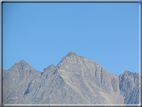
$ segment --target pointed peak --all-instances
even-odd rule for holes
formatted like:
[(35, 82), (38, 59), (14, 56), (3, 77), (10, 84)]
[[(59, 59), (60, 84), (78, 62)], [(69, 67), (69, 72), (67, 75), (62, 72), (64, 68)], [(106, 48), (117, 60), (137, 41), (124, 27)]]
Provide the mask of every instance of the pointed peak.
[(133, 73), (127, 70), (125, 70), (124, 75), (131, 75)]
[(16, 64), (28, 64), (26, 61), (22, 60), (19, 61), (21, 62), (16, 62)]
[(52, 63), (49, 67), (55, 67)]
[(60, 63), (61, 63), (69, 57), (76, 56), (78, 56), (76, 53), (71, 51), (72, 52), (69, 52), (64, 58), (63, 56), (62, 60), (55, 66), (58, 67)]
[(72, 52), (70, 52), (65, 56), (78, 56), (76, 53), (71, 51)]
[(124, 73), (127, 73), (128, 71), (126, 69)]
[(22, 63), (28, 63), (22, 59), (22, 60), (19, 61)]
[(21, 61), (15, 63), (10, 69), (21, 68), (22, 66), (22, 69), (26, 67), (26, 68), (30, 68), (33, 69), (28, 63), (23, 60), (19, 60)]
[(47, 70), (55, 68), (56, 67), (52, 64), (50, 65), (46, 68), (45, 67), (44, 71), (48, 71)]
[(125, 70), (124, 75), (127, 75), (129, 71)]
[(30, 66), (26, 61), (22, 60), (20, 60), (20, 61), (15, 63), (15, 65), (29, 65)]
[(50, 65), (46, 68), (51, 68), (49, 69), (54, 68), (56, 67), (52, 64)]
[(124, 73), (126, 74), (131, 72), (130, 71), (126, 70), (125, 71)]

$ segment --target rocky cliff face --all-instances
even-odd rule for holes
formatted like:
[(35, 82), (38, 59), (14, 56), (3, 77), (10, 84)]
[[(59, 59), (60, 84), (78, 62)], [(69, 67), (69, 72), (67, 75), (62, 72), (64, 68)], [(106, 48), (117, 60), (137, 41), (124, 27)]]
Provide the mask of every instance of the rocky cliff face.
[(125, 71), (124, 74), (119, 76), (119, 82), (120, 80), (119, 85), (119, 87), (121, 91), (122, 92), (125, 99), (124, 100), (124, 104), (138, 104), (139, 102), (139, 74), (130, 72), (129, 71)]
[(28, 94), (28, 89), (31, 83), (31, 81), (35, 80), (35, 78), (39, 78), (41, 74), (41, 73), (32, 68), (30, 65), (23, 60), (21, 60), (21, 61), (14, 64), (10, 69), (6, 71), (5, 69), (3, 72), (3, 100), (5, 104), (8, 103), (16, 104), (17, 103), (26, 95), (27, 92)]
[(125, 73), (120, 75), (119, 77), (115, 75), (108, 72), (96, 62), (77, 55), (76, 53), (70, 52), (59, 62), (57, 66), (51, 65), (45, 69), (42, 73), (32, 68), (29, 64), (22, 60), (16, 63), (8, 70), (4, 70), (3, 81), (3, 89), (4, 93), (3, 94), (4, 104), (139, 104), (139, 74), (130, 72), (125, 70)]

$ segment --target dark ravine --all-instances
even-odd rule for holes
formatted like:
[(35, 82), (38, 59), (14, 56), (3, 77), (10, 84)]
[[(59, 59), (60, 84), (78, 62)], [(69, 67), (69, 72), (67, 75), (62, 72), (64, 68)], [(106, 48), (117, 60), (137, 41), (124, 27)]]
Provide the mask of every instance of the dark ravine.
[(77, 55), (75, 52), (70, 52), (56, 65), (58, 66), (51, 65), (44, 69), (44, 71), (42, 72), (37, 71), (33, 68), (26, 62), (23, 60), (14, 64), (11, 68), (7, 70), (3, 70), (3, 100), (4, 104), (139, 104), (139, 79), (140, 75), (138, 73), (134, 73), (126, 70), (124, 73), (119, 76), (110, 73), (96, 62)]

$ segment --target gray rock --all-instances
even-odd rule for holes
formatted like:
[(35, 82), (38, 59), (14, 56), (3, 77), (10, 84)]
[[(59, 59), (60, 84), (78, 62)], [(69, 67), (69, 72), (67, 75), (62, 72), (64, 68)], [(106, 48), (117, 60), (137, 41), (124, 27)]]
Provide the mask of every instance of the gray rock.
[(56, 65), (58, 66), (51, 65), (44, 69), (44, 71), (42, 72), (37, 71), (33, 68), (27, 63), (23, 60), (14, 64), (9, 70), (3, 70), (3, 86), (4, 90), (3, 96), (4, 104), (139, 104), (139, 74), (128, 71), (126, 71), (118, 77), (117, 75), (111, 74), (105, 69), (98, 64), (98, 63), (78, 55), (74, 52), (70, 52)]

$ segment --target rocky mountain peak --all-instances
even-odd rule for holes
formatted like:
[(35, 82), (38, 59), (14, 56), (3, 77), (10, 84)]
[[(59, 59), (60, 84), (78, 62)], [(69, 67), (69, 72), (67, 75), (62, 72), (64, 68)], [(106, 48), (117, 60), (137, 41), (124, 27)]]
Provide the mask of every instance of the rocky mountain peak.
[(69, 52), (60, 62), (56, 67), (52, 64), (43, 70), (45, 71), (41, 72), (37, 71), (28, 64), (28, 63), (23, 60), (19, 62), (15, 63), (15, 65), (10, 69), (4, 72), (3, 84), (4, 94), (3, 93), (4, 99), (4, 104), (139, 104), (139, 74), (128, 71), (127, 70), (122, 74), (118, 77), (109, 73), (105, 68), (101, 67), (98, 63), (88, 59), (79, 56), (74, 52)]
[(131, 72), (127, 70), (125, 70), (124, 75), (132, 75), (132, 72)]
[(78, 56), (76, 53), (71, 51), (72, 52), (70, 52), (65, 56)]
[(58, 66), (62, 65), (60, 64), (64, 62), (65, 63), (73, 62), (77, 60), (78, 55), (74, 52), (70, 51), (72, 52), (70, 52), (64, 57), (62, 59), (57, 65)]
[(52, 64), (50, 65), (46, 68), (43, 70), (46, 71), (54, 68), (56, 67)]
[(20, 60), (20, 61), (15, 63), (16, 67), (18, 65), (29, 65), (26, 61), (22, 60)]
[(26, 61), (22, 60), (20, 60), (19, 64), (28, 64)]
[(26, 61), (22, 60), (20, 61), (15, 63), (10, 69), (10, 70), (14, 70), (25, 69), (33, 69)]
[(49, 67), (51, 68), (55, 67), (52, 63)]

